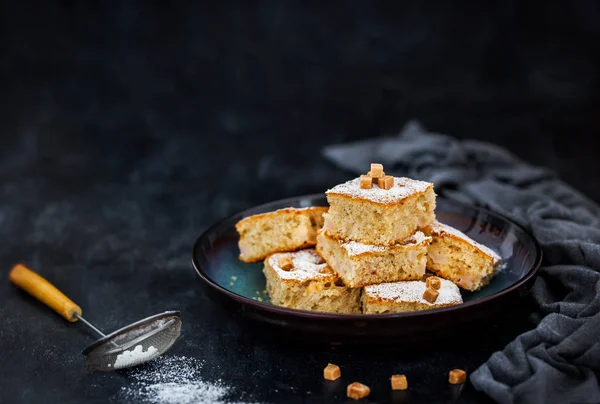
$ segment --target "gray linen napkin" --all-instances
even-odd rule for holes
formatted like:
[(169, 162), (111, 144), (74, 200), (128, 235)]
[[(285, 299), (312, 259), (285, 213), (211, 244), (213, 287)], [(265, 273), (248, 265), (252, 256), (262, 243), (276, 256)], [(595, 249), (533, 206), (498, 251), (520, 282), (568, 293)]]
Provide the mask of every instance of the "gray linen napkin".
[(484, 206), (510, 217), (530, 230), (543, 247), (545, 260), (531, 294), (540, 308), (534, 319), (536, 328), (519, 336), (502, 351), (495, 353), (471, 375), (470, 379), (475, 388), (484, 392), (500, 403), (600, 403), (600, 386), (598, 380), (600, 369), (600, 207), (574, 189), (557, 179), (550, 171), (529, 165), (498, 146), (475, 141), (460, 141), (448, 136), (426, 132), (416, 121), (407, 124), (398, 136), (327, 147), (323, 151), (324, 157), (342, 168), (362, 174), (372, 161), (383, 163), (387, 174), (402, 175), (433, 182), (437, 193), (449, 198)]

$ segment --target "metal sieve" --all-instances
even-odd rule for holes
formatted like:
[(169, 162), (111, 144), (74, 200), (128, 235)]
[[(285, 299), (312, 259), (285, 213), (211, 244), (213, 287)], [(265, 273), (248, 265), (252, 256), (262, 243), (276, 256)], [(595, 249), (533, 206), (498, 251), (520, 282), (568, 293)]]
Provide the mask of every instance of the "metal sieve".
[(155, 358), (168, 350), (176, 341), (180, 335), (181, 323), (178, 311), (170, 311), (154, 315), (124, 327), (108, 335), (104, 335), (80, 316), (79, 319), (102, 337), (82, 351), (89, 365), (98, 370), (105, 371), (115, 370), (135, 366)]
[(160, 356), (170, 348), (180, 336), (181, 326), (180, 313), (176, 311), (169, 311), (151, 316), (122, 328), (106, 335), (93, 325), (82, 317), (82, 309), (46, 280), (23, 265), (17, 264), (10, 272), (9, 279), (15, 284), (54, 310), (70, 322), (80, 321), (102, 337), (81, 352), (90, 366), (96, 370), (105, 371), (122, 369), (139, 365)]

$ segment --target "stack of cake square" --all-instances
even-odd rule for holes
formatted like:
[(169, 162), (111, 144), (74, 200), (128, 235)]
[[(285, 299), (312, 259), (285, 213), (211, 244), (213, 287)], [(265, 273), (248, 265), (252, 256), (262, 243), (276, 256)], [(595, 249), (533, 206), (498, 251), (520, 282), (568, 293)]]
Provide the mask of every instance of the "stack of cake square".
[[(428, 248), (432, 241), (432, 237), (425, 235), (421, 230), (435, 223), (435, 195), (432, 183), (404, 178), (386, 176), (382, 164), (371, 164), (371, 170), (365, 175), (334, 187), (325, 193), (330, 207), (324, 218), (324, 226), (317, 236), (316, 250), (349, 288), (363, 288), (362, 311), (368, 313), (423, 310), (423, 306), (434, 305), (438, 307), (460, 303), (456, 297), (461, 295), (455, 285), (446, 281), (440, 284), (440, 290), (428, 287), (424, 279), (426, 272)], [(424, 294), (429, 288), (431, 297)], [(382, 310), (381, 303), (386, 307)]]
[(371, 169), (366, 175), (336, 186), (325, 193), (330, 207), (288, 208), (248, 217), (235, 224), (239, 234), (240, 260), (247, 262), (264, 261), (263, 271), (272, 304), (297, 309), (337, 313), (356, 313), (375, 314), (424, 310), (463, 303), (458, 286), (471, 292), (487, 285), (501, 259), (493, 250), (476, 242), (458, 230), (437, 221), (435, 215), (436, 197), (432, 183), (386, 175), (381, 164), (372, 164)]
[(285, 307), (313, 311), (352, 314), (360, 313), (360, 289), (347, 288), (337, 275), (314, 250), (318, 231), (323, 227), (323, 216), (328, 207), (312, 207), (310, 208), (287, 208), (247, 217), (237, 223), (236, 228), (239, 235), (240, 260), (249, 263), (264, 261), (263, 273), (265, 274), (267, 290), (272, 304)]

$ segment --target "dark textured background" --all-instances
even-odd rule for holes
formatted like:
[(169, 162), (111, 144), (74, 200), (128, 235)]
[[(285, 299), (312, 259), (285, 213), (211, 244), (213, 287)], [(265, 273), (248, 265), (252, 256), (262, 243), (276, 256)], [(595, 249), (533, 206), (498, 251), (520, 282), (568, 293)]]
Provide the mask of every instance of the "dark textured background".
[[(22, 260), (53, 281), (83, 307), (88, 318), (106, 331), (167, 308), (182, 310), (185, 337), (171, 352), (207, 360), (206, 378), (232, 381), (248, 400), (280, 402), (343, 402), (343, 385), (333, 389), (319, 380), (322, 366), (330, 360), (345, 367), (348, 376), (374, 385), (373, 402), (449, 402), (455, 399), (444, 380), (447, 369), (457, 366), (472, 370), (528, 326), (525, 305), (486, 325), (484, 338), (468, 329), (461, 338), (425, 348), (407, 347), (391, 354), (356, 351), (343, 353), (274, 344), (261, 339), (202, 295), (189, 262), (192, 242), (211, 223), (243, 208), (282, 197), (318, 192), (348, 177), (323, 162), (317, 153), (322, 145), (397, 132), (408, 119), (417, 118), (428, 128), (460, 137), (494, 141), (533, 163), (553, 168), (565, 180), (600, 202), (600, 160), (598, 156), (600, 62), (600, 7), (594, 1), (469, 3), (287, 2), (103, 2), (87, 1), (0, 2), (0, 263), (7, 272), (15, 262)], [(4, 281), (0, 285), (0, 402), (45, 402), (123, 401), (118, 390), (127, 383), (126, 374), (95, 374), (84, 368), (78, 351), (93, 339), (78, 325), (70, 325)], [(388, 396), (386, 377), (402, 370), (413, 380), (409, 397)], [(460, 403), (485, 400), (467, 384), (459, 398)]]

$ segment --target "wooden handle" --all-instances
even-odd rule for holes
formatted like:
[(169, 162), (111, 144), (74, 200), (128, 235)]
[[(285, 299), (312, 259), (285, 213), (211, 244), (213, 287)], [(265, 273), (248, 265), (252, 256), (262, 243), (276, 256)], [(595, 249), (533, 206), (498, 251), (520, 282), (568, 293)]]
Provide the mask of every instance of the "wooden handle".
[(12, 269), (9, 275), (10, 281), (31, 295), (51, 308), (56, 312), (69, 321), (74, 322), (78, 320), (75, 314), (82, 315), (82, 309), (72, 301), (45, 279), (21, 264), (17, 264)]

